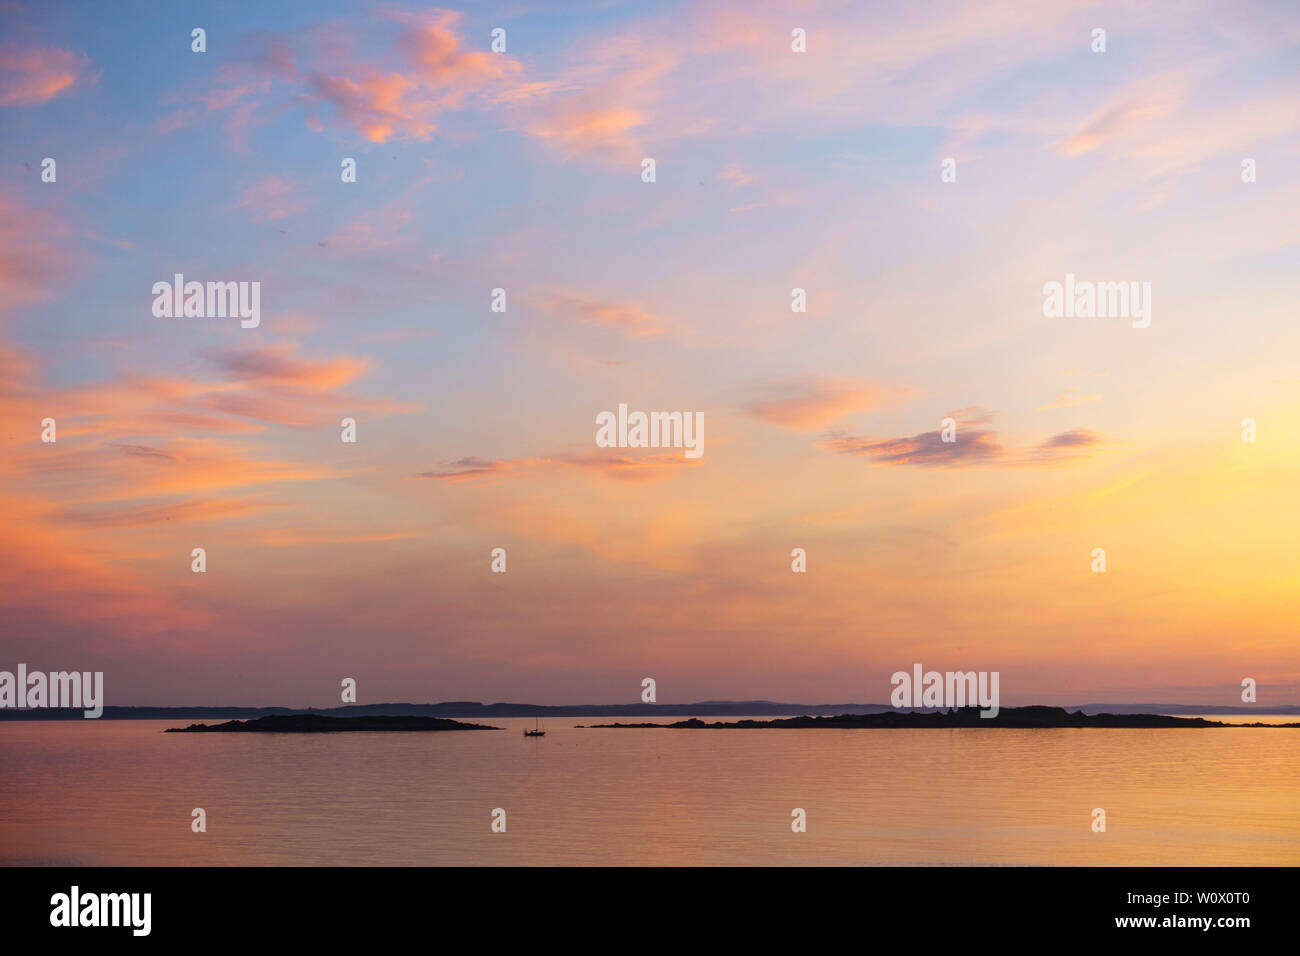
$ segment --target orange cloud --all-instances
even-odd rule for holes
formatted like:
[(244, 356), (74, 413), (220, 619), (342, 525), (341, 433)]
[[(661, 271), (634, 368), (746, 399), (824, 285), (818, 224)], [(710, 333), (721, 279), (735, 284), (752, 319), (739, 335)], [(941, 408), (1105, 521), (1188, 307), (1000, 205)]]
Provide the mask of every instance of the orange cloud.
[(1081, 386), (1075, 385), (1067, 388), (1063, 391), (1052, 401), (1040, 407), (1039, 411), (1059, 407), (1072, 407), (1099, 400), (1102, 396), (1095, 394), (1081, 394)]
[(677, 466), (693, 466), (701, 464), (701, 459), (686, 458), (682, 454), (669, 452), (636, 456), (616, 456), (593, 453), (579, 456), (568, 456), (557, 460), (561, 464), (595, 471), (605, 476), (619, 480), (639, 483), (657, 481), (670, 477)]
[(553, 312), (573, 317), (583, 322), (615, 329), (637, 337), (646, 337), (662, 335), (667, 331), (667, 325), (663, 319), (635, 305), (610, 301), (593, 299), (578, 293), (554, 293), (547, 297), (545, 307)]
[(864, 380), (828, 378), (789, 380), (768, 384), (764, 389), (775, 396), (754, 401), (745, 406), (745, 410), (752, 416), (768, 423), (796, 431), (809, 431), (845, 414), (878, 406), (889, 395), (888, 391)]
[(306, 532), (296, 529), (274, 529), (257, 533), (256, 538), (259, 544), (269, 547), (288, 547), (317, 546), (327, 544), (346, 544), (375, 543), (399, 540), (417, 539), (422, 535), (412, 532), (381, 532), (349, 535), (315, 532)]
[(247, 495), (231, 498), (173, 501), (130, 507), (76, 507), (63, 509), (53, 516), (58, 522), (85, 527), (114, 528), (145, 527), (167, 523), (182, 524), (199, 523), (259, 513), (286, 506), (282, 503), (263, 500), (262, 495)]
[(1167, 114), (1181, 102), (1185, 95), (1186, 78), (1179, 74), (1169, 74), (1140, 81), (1113, 98), (1087, 120), (1084, 125), (1060, 146), (1060, 152), (1067, 156), (1077, 156), (1094, 150), (1113, 140), (1127, 137), (1140, 132), (1155, 120)]
[(199, 352), (220, 374), (209, 380), (123, 374), (111, 381), (56, 389), (44, 388), (36, 381), (36, 368), (17, 350), (0, 348), (0, 370), (4, 375), (0, 392), (16, 416), (56, 417), (59, 436), (97, 435), (126, 444), (125, 438), (166, 437), (199, 433), (246, 434), (261, 431), (259, 423), (303, 426), (338, 423), (340, 413), (362, 420), (362, 412), (374, 417), (415, 411), (419, 406), (342, 392), (341, 388), (355, 382), (372, 368), (369, 359), (346, 356), (320, 359), (295, 358), (296, 343), (286, 342), (252, 348), (208, 349)]
[(177, 437), (162, 443), (153, 454), (140, 454), (130, 450), (136, 447), (110, 443), (95, 445), (75, 444), (55, 449), (43, 445), (25, 457), (26, 471), (50, 484), (49, 496), (64, 495), (84, 504), (210, 492), (290, 481), (315, 480), (335, 475), (331, 470), (297, 463), (255, 458), (252, 447), (206, 438)]
[(1060, 151), (1067, 156), (1076, 156), (1096, 149), (1116, 136), (1149, 121), (1162, 112), (1159, 107), (1148, 105), (1116, 105), (1108, 108), (1092, 119), (1062, 145)]
[(256, 347), (209, 349), (200, 352), (233, 381), (294, 388), (323, 389), (334, 389), (350, 383), (365, 374), (371, 366), (367, 358), (340, 357), (333, 359), (311, 360), (295, 358), (293, 354), (297, 349), (297, 343), (283, 342), (276, 344)]
[[(200, 608), (186, 606), (122, 561), (120, 552), (87, 538), (83, 527), (65, 527), (48, 519), (46, 506), (36, 496), (6, 493), (3, 502), (6, 518), (0, 525), (0, 589), (5, 595), (2, 609), (8, 619), (32, 626), (33, 622), (85, 622), (93, 624), (98, 638), (110, 635), (131, 640), (162, 630), (168, 621), (185, 620), (189, 626), (202, 626), (210, 617)], [(105, 560), (106, 552), (116, 560)]]
[[(679, 55), (673, 42), (642, 35), (605, 37), (576, 51), (566, 61), (575, 64), (544, 85), (530, 84), (529, 95), (515, 98), (533, 111), (517, 125), (570, 158), (581, 154), (620, 164), (638, 161), (646, 154), (642, 140), (660, 117), (659, 103), (664, 79), (679, 65)], [(671, 131), (661, 130), (660, 143), (669, 137)]]
[[(349, 356), (305, 357), (292, 342), (200, 352), (212, 368), (212, 375), (170, 376), (123, 371), (105, 380), (76, 385), (47, 385), (40, 365), (29, 354), (0, 340), (0, 404), (13, 427), (0, 432), (0, 491), (0, 590), (7, 595), (0, 609), (7, 629), (18, 620), (48, 636), (63, 633), (70, 626), (93, 625), (91, 639), (116, 647), (121, 641), (205, 627), (213, 615), (176, 596), (165, 571), (192, 547), (167, 529), (202, 523), (210, 525), (256, 516), (293, 503), (280, 495), (293, 483), (341, 477), (336, 468), (291, 460), (282, 453), (267, 455), (250, 440), (273, 423), (324, 424), (337, 429), (341, 415), (377, 415), (413, 410), (413, 406), (348, 394), (344, 390), (370, 371), (370, 360)], [(78, 234), (49, 212), (27, 208), (0, 189), (0, 277), (4, 285), (3, 310), (49, 296), (69, 276)], [(164, 553), (161, 575), (143, 574), (135, 562), (152, 562)], [(40, 441), (46, 417), (57, 421), (57, 443)]]
[(543, 139), (569, 156), (584, 153), (606, 154), (612, 157), (629, 157), (639, 152), (638, 141), (630, 135), (632, 131), (647, 124), (647, 118), (640, 112), (632, 109), (615, 107), (602, 109), (568, 108), (562, 107), (529, 128), (529, 132)]

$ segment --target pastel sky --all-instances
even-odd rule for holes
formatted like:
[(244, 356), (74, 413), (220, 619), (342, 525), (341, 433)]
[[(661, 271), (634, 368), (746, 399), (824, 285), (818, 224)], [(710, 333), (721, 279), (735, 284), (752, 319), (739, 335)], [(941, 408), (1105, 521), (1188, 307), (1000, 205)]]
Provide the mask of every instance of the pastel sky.
[[(445, 10), (386, 3), (122, 3), (0, 3), (0, 668), (104, 670), (109, 704), (338, 704), (340, 679), (356, 678), (361, 701), (635, 702), (648, 675), (664, 703), (745, 697), (816, 702), (887, 701), (894, 670), (999, 670), (1003, 704), (1151, 701), (1238, 704), (1242, 677), (1258, 680), (1260, 703), (1300, 703), (1300, 18), (1291, 2), (1131, 2), (488, 4)], [(706, 453), (596, 447), (595, 416), (618, 407), (704, 412)], [(191, 279), (260, 281), (262, 322), (153, 316), (151, 287), (178, 272)], [(1152, 283), (1151, 323), (1043, 316), (1043, 285), (1065, 277)], [(344, 416), (358, 421), (356, 444), (339, 440)], [(508, 573), (490, 573), (495, 547), (507, 549)], [(791, 549), (807, 550), (807, 574), (791, 572)], [(492, 289), (507, 289), (507, 312), (490, 311)], [(939, 440), (944, 417), (958, 422), (957, 442)], [(340, 181), (343, 158), (357, 160), (357, 182)], [(791, 312), (794, 287), (807, 290), (807, 313)], [(206, 549), (207, 573), (191, 573), (194, 547)], [(792, 29), (807, 30), (807, 53), (791, 51)], [(191, 52), (192, 28), (206, 29), (206, 53)], [(40, 441), (45, 417), (57, 420), (57, 443)], [(943, 159), (956, 159), (957, 182), (940, 181)], [(1092, 572), (1093, 548), (1106, 549), (1107, 573)], [(490, 51), (495, 27), (506, 30), (507, 52)]]

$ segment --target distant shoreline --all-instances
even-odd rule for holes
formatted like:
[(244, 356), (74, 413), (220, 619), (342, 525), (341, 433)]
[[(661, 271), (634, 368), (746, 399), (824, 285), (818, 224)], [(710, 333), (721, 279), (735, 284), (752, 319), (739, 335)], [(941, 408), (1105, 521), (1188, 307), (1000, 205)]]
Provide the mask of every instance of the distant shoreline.
[[(214, 720), (251, 719), (275, 715), (311, 714), (338, 717), (383, 716), (413, 716), (467, 719), (645, 717), (784, 717), (855, 714), (898, 713), (889, 704), (867, 703), (805, 704), (758, 700), (750, 701), (705, 701), (681, 704), (644, 704), (540, 705), (507, 702), (486, 704), (474, 701), (455, 701), (420, 704), (397, 702), (318, 708), (223, 706), (105, 706), (100, 720)], [(1278, 716), (1294, 715), (1300, 721), (1300, 705), (1274, 705), (1269, 707), (1151, 704), (1092, 704), (1069, 706), (1068, 711), (1088, 714), (1205, 715), (1243, 716), (1265, 713)], [(84, 720), (83, 709), (32, 708), (27, 709), (0, 708), (0, 721)], [(937, 710), (920, 708), (916, 712), (929, 713)]]

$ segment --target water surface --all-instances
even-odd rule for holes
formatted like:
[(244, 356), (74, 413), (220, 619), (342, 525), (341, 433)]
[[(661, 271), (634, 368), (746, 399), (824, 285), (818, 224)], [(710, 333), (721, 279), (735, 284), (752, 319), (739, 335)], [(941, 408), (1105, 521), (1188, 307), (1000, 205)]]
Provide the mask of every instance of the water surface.
[[(315, 734), (163, 734), (161, 730), (193, 721), (0, 722), (0, 863), (123, 865), (823, 864), (1300, 865), (1300, 729), (846, 730), (739, 730), (577, 729), (578, 720), (547, 720), (545, 738), (524, 739), (532, 719), (502, 719), (503, 731)], [(207, 833), (190, 832), (191, 809), (206, 809)], [(1090, 831), (1094, 807), (1107, 810), (1107, 833)], [(507, 833), (490, 832), (492, 810), (506, 809)], [(808, 832), (791, 832), (791, 810), (807, 811)]]

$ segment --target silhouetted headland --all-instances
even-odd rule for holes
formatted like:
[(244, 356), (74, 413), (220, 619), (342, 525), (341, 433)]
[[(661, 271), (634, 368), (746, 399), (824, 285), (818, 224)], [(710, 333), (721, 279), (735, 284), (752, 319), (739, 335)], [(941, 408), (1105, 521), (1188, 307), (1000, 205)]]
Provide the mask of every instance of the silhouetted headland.
[(219, 724), (195, 724), (182, 728), (169, 728), (163, 732), (231, 732), (310, 733), (363, 731), (370, 732), (448, 731), (463, 730), (497, 730), (501, 728), (446, 719), (416, 716), (379, 716), (333, 717), (311, 714), (299, 715), (272, 715), (250, 720), (234, 720)]
[(591, 729), (627, 728), (700, 729), (741, 729), (764, 728), (789, 729), (820, 728), (837, 729), (900, 728), (1165, 728), (1244, 727), (1300, 727), (1300, 723), (1278, 724), (1232, 724), (1200, 718), (1184, 718), (1152, 714), (1084, 714), (1081, 710), (1071, 713), (1064, 708), (1045, 706), (1027, 706), (1015, 708), (1002, 708), (994, 717), (983, 717), (980, 708), (971, 707), (929, 712), (894, 711), (868, 714), (844, 714), (833, 716), (802, 716), (784, 719), (705, 722), (697, 718), (669, 723), (620, 723), (593, 725)]

